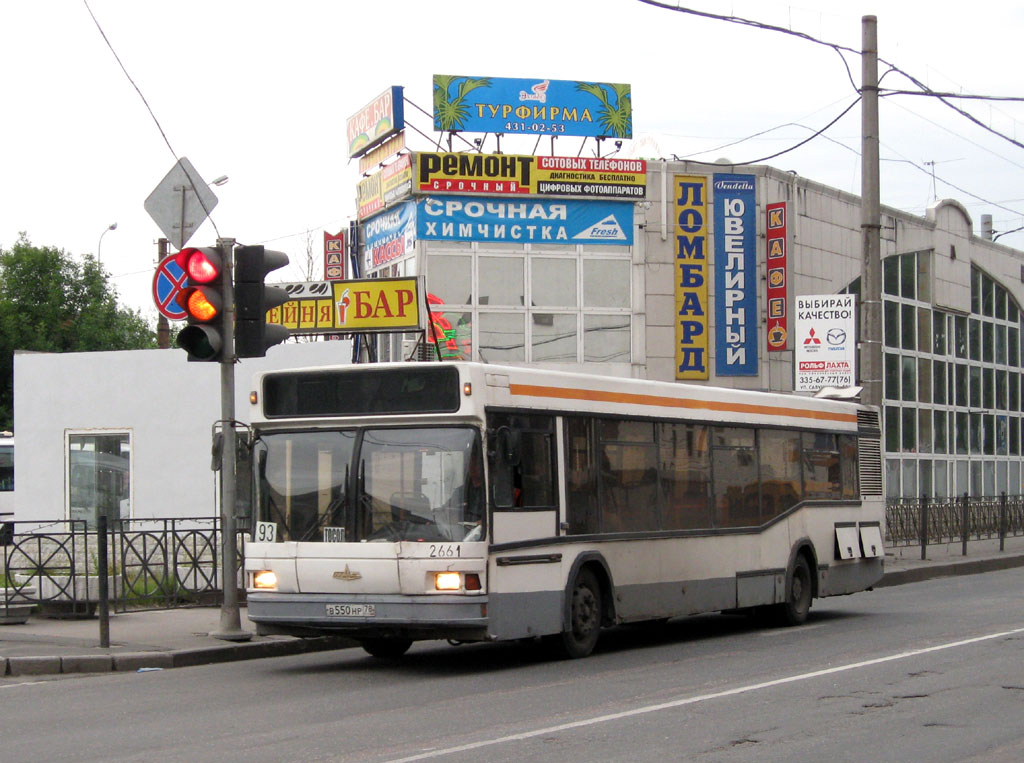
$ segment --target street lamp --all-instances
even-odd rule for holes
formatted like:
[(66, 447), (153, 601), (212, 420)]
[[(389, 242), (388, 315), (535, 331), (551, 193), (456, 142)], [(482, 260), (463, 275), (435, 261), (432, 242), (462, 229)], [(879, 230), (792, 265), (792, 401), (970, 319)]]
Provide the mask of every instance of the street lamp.
[(103, 238), (107, 232), (112, 231), (117, 229), (118, 225), (115, 221), (107, 227), (101, 234), (98, 244), (97, 249), (97, 263), (99, 264), (101, 261), (101, 246)]

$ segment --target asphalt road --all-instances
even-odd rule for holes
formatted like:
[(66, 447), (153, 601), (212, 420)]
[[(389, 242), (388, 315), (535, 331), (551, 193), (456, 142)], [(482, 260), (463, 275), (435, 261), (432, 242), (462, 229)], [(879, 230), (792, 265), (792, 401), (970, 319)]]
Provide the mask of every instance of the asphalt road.
[(535, 644), (452, 646), (440, 642), (418, 643), (402, 661), (380, 662), (355, 649), (156, 672), (0, 680), (0, 756), (6, 761), (169, 760), (278, 761), (282, 760), (617, 761), (930, 760), (1024, 761), (1024, 568), (956, 578), (944, 578), (816, 602), (807, 625), (791, 629), (763, 628), (742, 617), (712, 616), (675, 620), (662, 627), (618, 629), (604, 634), (594, 656), (580, 661), (553, 661)]

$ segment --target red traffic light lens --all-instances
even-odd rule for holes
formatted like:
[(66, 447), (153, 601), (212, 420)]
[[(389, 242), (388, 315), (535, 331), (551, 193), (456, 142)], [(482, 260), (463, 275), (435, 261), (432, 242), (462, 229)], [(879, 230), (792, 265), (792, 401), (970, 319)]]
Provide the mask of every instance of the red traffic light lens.
[(213, 281), (220, 275), (221, 265), (219, 256), (215, 250), (189, 247), (180, 251), (176, 258), (176, 263), (184, 270), (186, 275), (193, 281), (199, 283), (209, 283)]

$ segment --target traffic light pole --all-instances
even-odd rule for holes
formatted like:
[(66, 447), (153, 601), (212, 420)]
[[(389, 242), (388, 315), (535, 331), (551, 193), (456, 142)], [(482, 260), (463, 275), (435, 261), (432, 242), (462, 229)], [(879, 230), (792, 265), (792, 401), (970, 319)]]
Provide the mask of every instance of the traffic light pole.
[(219, 238), (217, 243), (223, 262), (221, 275), (224, 304), (222, 322), (223, 351), (221, 357), (221, 433), (223, 446), (221, 453), (221, 516), (223, 593), (219, 629), (209, 634), (214, 637), (231, 641), (246, 641), (252, 639), (253, 633), (241, 629), (237, 582), (236, 485), (236, 440), (234, 424), (235, 418), (234, 330), (233, 263), (234, 238)]

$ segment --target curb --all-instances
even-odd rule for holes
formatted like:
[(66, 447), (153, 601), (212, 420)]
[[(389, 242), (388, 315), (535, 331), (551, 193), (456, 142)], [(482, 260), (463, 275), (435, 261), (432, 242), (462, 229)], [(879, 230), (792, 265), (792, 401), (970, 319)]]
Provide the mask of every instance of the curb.
[(876, 588), (886, 587), (922, 581), (936, 578), (965, 575), (1015, 568), (1024, 566), (1024, 555), (999, 557), (935, 564), (922, 567), (903, 569), (885, 573), (881, 581), (875, 584)]
[(32, 656), (0, 657), (0, 677), (109, 672), (136, 672), (198, 666), (250, 659), (257, 659), (350, 648), (357, 645), (353, 640), (339, 637), (276, 639), (257, 642), (166, 651), (133, 652), (71, 656)]
[[(0, 677), (111, 672), (134, 672), (177, 668), (351, 648), (359, 645), (355, 640), (341, 637), (297, 638), (270, 637), (260, 641), (163, 651), (133, 652), (68, 656), (34, 656), (0, 657)], [(938, 563), (886, 572), (875, 588), (888, 587), (943, 577), (957, 576), (1024, 567), (1024, 554)]]

